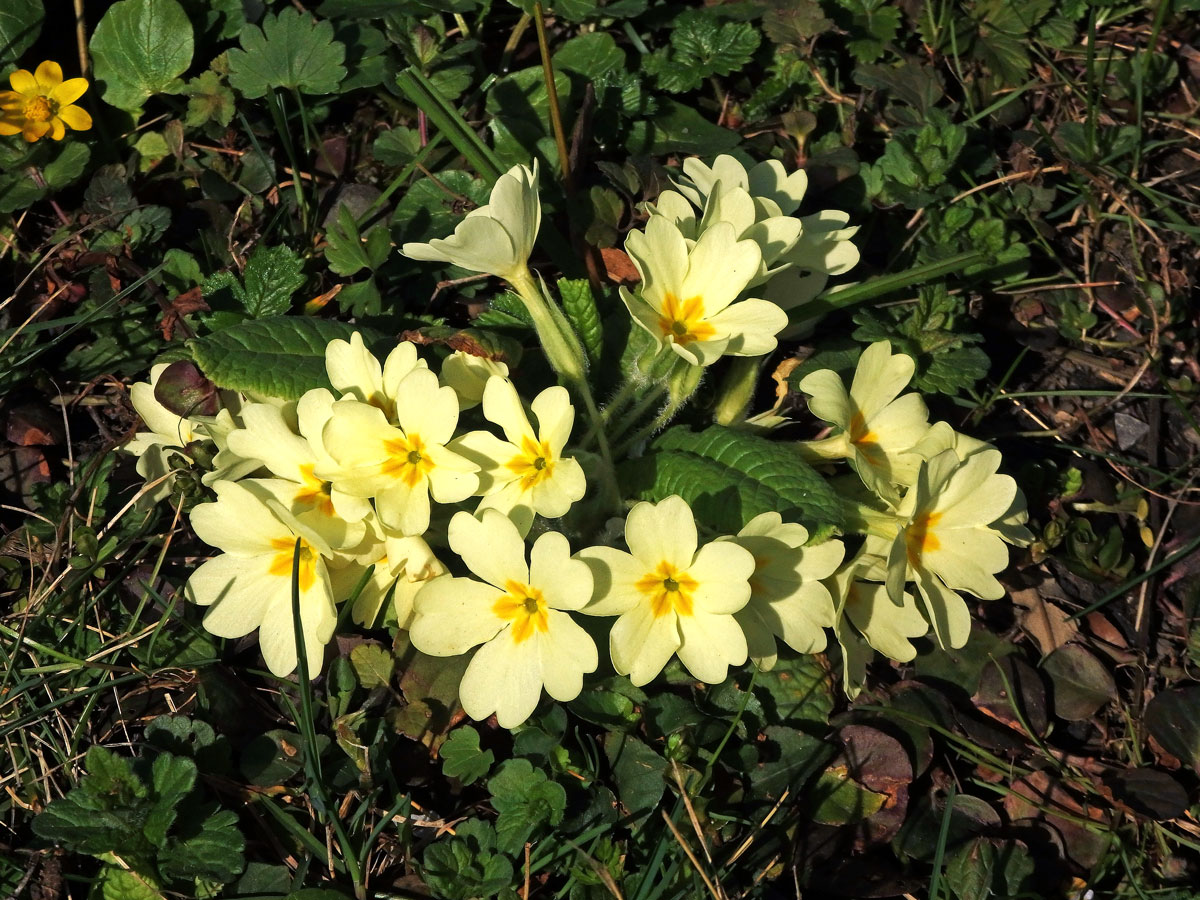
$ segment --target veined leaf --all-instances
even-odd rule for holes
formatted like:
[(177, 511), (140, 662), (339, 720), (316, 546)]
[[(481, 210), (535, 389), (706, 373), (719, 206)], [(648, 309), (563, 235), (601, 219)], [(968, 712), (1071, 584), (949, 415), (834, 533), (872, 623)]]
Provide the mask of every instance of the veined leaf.
[(769, 440), (741, 430), (713, 426), (699, 433), (678, 426), (665, 433), (645, 456), (622, 467), (622, 482), (642, 499), (659, 500), (676, 493), (689, 502), (699, 520), (717, 532), (735, 533), (750, 519), (763, 512), (777, 511), (788, 521), (798, 522), (807, 528), (813, 540), (822, 540), (843, 527), (839, 501), (825, 480), (809, 467), (790, 445)]
[(248, 24), (240, 36), (241, 49), (229, 50), (230, 84), (248, 98), (261, 98), (275, 88), (287, 88), (310, 94), (327, 94), (335, 92), (347, 74), (344, 66), (345, 46), (334, 39), (333, 25), (327, 21), (317, 21), (291, 8), (285, 8), (277, 15), (267, 14), (260, 27)]
[(589, 362), (594, 365), (599, 361), (603, 346), (603, 329), (597, 307), (587, 280), (559, 279), (558, 286), (565, 314), (584, 346)]
[(6, 0), (0, 11), (0, 71), (19, 62), (23, 54), (38, 39), (44, 19), (44, 8), (41, 0)]
[[(217, 333), (189, 341), (188, 345), (195, 361), (207, 377), (222, 388), (250, 392), (287, 399), (298, 399), (308, 389), (330, 386), (325, 371), (324, 350), (330, 341), (338, 338), (348, 340), (356, 329), (350, 325), (329, 320), (295, 317), (274, 317), (240, 323)], [(364, 333), (364, 338), (369, 345), (378, 335)]]
[(191, 64), (194, 49), (192, 26), (178, 0), (118, 0), (103, 16), (97, 26), (89, 45), (94, 63), (95, 78), (102, 87), (103, 101), (124, 110), (139, 111), (147, 99), (155, 94), (176, 92), (180, 85), (178, 78)]

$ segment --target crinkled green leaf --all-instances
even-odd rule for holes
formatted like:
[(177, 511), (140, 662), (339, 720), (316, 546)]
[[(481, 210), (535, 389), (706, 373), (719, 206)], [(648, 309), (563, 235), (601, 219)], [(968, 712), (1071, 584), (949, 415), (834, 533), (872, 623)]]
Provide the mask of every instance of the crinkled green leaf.
[(715, 425), (699, 433), (680, 426), (667, 431), (644, 456), (622, 466), (622, 479), (627, 489), (642, 499), (659, 500), (676, 493), (688, 501), (699, 520), (717, 532), (735, 533), (756, 515), (769, 511), (779, 512), (785, 520), (804, 524), (813, 540), (821, 540), (842, 527), (841, 506), (829, 483), (808, 466), (790, 444), (772, 441), (745, 431)]
[(744, 68), (759, 45), (760, 38), (756, 29), (747, 22), (720, 22), (715, 14), (706, 10), (687, 10), (675, 18), (670, 38), (670, 48), (664, 48), (644, 58), (643, 66), (645, 71), (656, 78), (660, 88), (671, 93), (685, 92), (699, 87), (706, 78), (715, 75), (726, 75)]
[[(197, 364), (208, 378), (224, 389), (245, 391), (286, 399), (297, 399), (310, 388), (330, 387), (325, 369), (324, 355), (327, 344), (334, 339), (348, 340), (356, 329), (342, 322), (304, 317), (276, 317), (244, 322), (219, 332), (189, 341), (188, 345)], [(377, 339), (378, 335), (364, 334), (368, 344)]]
[(175, 821), (179, 804), (194, 788), (197, 772), (196, 765), (191, 759), (164, 753), (155, 758), (152, 768), (152, 787), (153, 807), (147, 817), (143, 830), (148, 840), (160, 849), (165, 848), (168, 833)]
[(184, 93), (189, 97), (185, 125), (191, 128), (198, 128), (212, 122), (221, 127), (229, 126), (235, 112), (235, 100), (233, 92), (224, 84), (220, 75), (211, 69), (188, 81)]
[(595, 301), (592, 294), (589, 282), (585, 279), (572, 280), (563, 278), (558, 281), (558, 288), (565, 314), (583, 344), (589, 361), (594, 365), (599, 361), (603, 348), (603, 328)]
[(505, 856), (495, 853), (496, 835), (491, 824), (478, 820), (470, 820), (458, 827), (454, 837), (436, 842), (425, 851), (422, 859), (423, 879), (437, 897), (447, 900), (473, 900), (495, 897), (511, 885), (514, 878), (513, 864)]
[(624, 52), (619, 48), (611, 34), (600, 31), (580, 35), (569, 40), (554, 54), (553, 60), (556, 67), (564, 70), (576, 72), (591, 79), (598, 78), (610, 72), (623, 70), (626, 60)]
[(180, 86), (178, 78), (191, 64), (193, 52), (193, 30), (186, 13), (176, 0), (118, 0), (107, 11), (97, 25), (89, 45), (94, 65), (94, 74), (104, 101), (123, 110), (139, 111), (149, 97), (162, 93), (175, 93)]
[(244, 869), (245, 863), (243, 855), (245, 840), (238, 826), (238, 817), (234, 812), (226, 810), (215, 811), (212, 807), (198, 812), (200, 824), (197, 830), (194, 817), (179, 822), (178, 829), (181, 833), (178, 839), (172, 840), (167, 852), (160, 857), (160, 868), (164, 875), (179, 879), (201, 879), (217, 881), (223, 884), (234, 880)]
[(288, 88), (311, 94), (327, 94), (335, 92), (347, 74), (342, 64), (345, 58), (345, 46), (334, 39), (333, 25), (327, 21), (318, 21), (292, 8), (283, 8), (278, 15), (268, 14), (260, 26), (248, 25), (240, 36), (241, 49), (229, 50), (230, 84), (248, 98), (260, 98), (276, 88)]
[(478, 731), (470, 726), (464, 726), (452, 731), (439, 750), (439, 754), (443, 761), (442, 771), (447, 777), (456, 778), (464, 785), (470, 784), (486, 775), (494, 762), (494, 755), (491, 750), (481, 751)]
[(303, 262), (299, 255), (284, 245), (269, 247), (259, 245), (251, 255), (246, 265), (241, 283), (230, 271), (216, 272), (204, 282), (203, 293), (208, 296), (227, 288), (250, 315), (259, 318), (280, 315), (289, 309), (292, 296), (306, 280), (302, 272)]
[(516, 855), (535, 830), (546, 825), (556, 825), (562, 821), (567, 799), (565, 789), (556, 782), (549, 780), (543, 770), (537, 769), (526, 759), (510, 759), (501, 764), (496, 774), (486, 783), (492, 795), (492, 805), (499, 814), (495, 825), (499, 850)]
[(104, 900), (166, 900), (166, 895), (155, 879), (144, 873), (128, 870), (116, 865), (105, 865), (101, 870), (99, 877), (100, 895)]

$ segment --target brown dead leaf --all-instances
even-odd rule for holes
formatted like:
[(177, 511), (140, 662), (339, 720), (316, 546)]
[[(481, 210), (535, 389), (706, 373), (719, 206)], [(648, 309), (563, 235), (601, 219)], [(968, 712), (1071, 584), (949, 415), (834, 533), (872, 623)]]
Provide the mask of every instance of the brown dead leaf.
[(1047, 580), (1034, 587), (1012, 592), (1011, 597), (1014, 603), (1024, 611), (1019, 617), (1021, 627), (1036, 641), (1043, 656), (1077, 637), (1079, 626), (1062, 608), (1050, 602), (1049, 598), (1058, 592)]
[(640, 282), (641, 276), (629, 257), (624, 251), (617, 248), (604, 248), (599, 251), (604, 265), (606, 278), (612, 282), (629, 287)]
[(184, 317), (193, 313), (203, 311), (209, 311), (210, 308), (203, 298), (201, 286), (196, 286), (172, 298), (170, 306), (164, 313), (160, 322), (160, 327), (164, 340), (169, 341), (173, 339), (174, 333), (181, 323)]

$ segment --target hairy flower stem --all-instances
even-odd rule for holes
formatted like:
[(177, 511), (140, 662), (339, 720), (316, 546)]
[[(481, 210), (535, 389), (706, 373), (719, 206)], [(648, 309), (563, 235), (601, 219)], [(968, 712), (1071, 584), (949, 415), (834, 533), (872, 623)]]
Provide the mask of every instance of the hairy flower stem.
[(714, 421), (721, 426), (731, 426), (744, 420), (758, 382), (761, 362), (761, 358), (741, 357), (732, 360), (719, 389), (714, 411)]
[(615, 468), (602, 416), (596, 404), (586, 377), (584, 350), (576, 334), (558, 305), (547, 297), (527, 268), (509, 279), (510, 284), (522, 300), (532, 319), (543, 350), (551, 366), (570, 390), (581, 399), (589, 422), (590, 433), (594, 433), (603, 462), (602, 487), (606, 503), (617, 509), (620, 505), (620, 496), (616, 481)]

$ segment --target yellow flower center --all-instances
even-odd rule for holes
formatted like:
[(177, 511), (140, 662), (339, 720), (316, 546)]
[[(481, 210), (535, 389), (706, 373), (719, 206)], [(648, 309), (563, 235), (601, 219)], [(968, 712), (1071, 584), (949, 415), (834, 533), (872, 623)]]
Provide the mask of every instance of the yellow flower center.
[(411, 434), (403, 437), (385, 441), (385, 447), (389, 458), (381, 464), (380, 470), (382, 474), (401, 479), (410, 487), (416, 487), (434, 467), (434, 463), (429, 457), (424, 443), (418, 434)]
[(505, 464), (506, 468), (518, 477), (522, 491), (528, 491), (543, 481), (552, 477), (555, 463), (551, 449), (546, 441), (538, 442), (527, 436), (522, 438), (521, 451)]
[(715, 335), (716, 329), (704, 319), (704, 305), (702, 296), (698, 295), (682, 300), (671, 293), (666, 293), (662, 313), (657, 322), (664, 338), (669, 337), (684, 347), (691, 342), (709, 340)]
[(685, 571), (677, 569), (667, 561), (661, 561), (653, 571), (647, 573), (635, 583), (635, 587), (649, 600), (653, 614), (657, 619), (672, 612), (685, 616), (693, 615), (693, 594), (700, 584)]
[(302, 484), (295, 496), (296, 502), (311, 506), (318, 510), (323, 516), (331, 517), (335, 514), (331, 498), (331, 482), (320, 480), (314, 476), (314, 464), (305, 464), (300, 467)]
[(548, 631), (548, 608), (542, 592), (535, 588), (509, 579), (505, 585), (506, 593), (496, 600), (493, 606), (493, 612), (499, 617), (511, 622), (510, 630), (514, 643), (519, 644), (531, 637), (535, 630), (544, 633)]
[(36, 96), (26, 102), (23, 112), (24, 118), (29, 121), (42, 122), (50, 120), (53, 116), (55, 111), (51, 101), (47, 97), (41, 96)]
[[(295, 544), (294, 539), (279, 538), (271, 540), (271, 545), (278, 551), (272, 558), (268, 570), (270, 575), (290, 577), (292, 573)], [(300, 538), (298, 582), (301, 592), (307, 592), (316, 581), (316, 565), (320, 555), (308, 542)]]
[(940, 549), (940, 542), (932, 530), (942, 517), (942, 513), (926, 512), (918, 515), (908, 527), (906, 534), (906, 550), (909, 563), (915, 567), (919, 567), (924, 551)]

